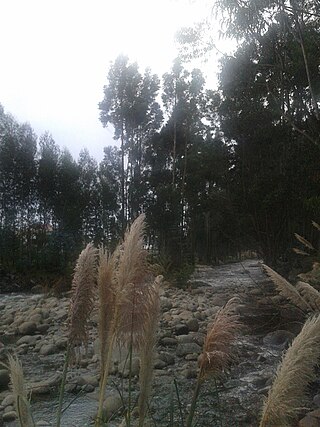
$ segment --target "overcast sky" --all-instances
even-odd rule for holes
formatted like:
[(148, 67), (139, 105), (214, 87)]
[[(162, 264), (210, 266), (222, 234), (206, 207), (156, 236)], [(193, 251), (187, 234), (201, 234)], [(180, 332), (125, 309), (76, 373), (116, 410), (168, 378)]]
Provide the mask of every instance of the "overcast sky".
[[(128, 54), (130, 61), (138, 61), (141, 73), (147, 65), (160, 76), (171, 68), (172, 62), (177, 53), (174, 43), (174, 34), (182, 26), (190, 25), (208, 14), (208, 7), (199, 7), (207, 1), (176, 0), (0, 0), (0, 38), (1, 42), (0, 91), (0, 103), (21, 122), (29, 122), (39, 136), (48, 129), (60, 147), (67, 147), (76, 159), (81, 148), (87, 147), (92, 155), (99, 160), (103, 157), (103, 146), (114, 143), (112, 129), (103, 129), (99, 119), (98, 103), (103, 99), (103, 88), (110, 63), (121, 53)], [(212, 81), (217, 69), (211, 65), (210, 72)]]

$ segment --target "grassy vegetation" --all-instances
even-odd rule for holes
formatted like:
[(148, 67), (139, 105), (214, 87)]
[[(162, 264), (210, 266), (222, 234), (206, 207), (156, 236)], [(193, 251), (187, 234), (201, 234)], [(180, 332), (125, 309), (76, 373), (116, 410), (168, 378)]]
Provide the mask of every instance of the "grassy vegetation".
[[(143, 245), (144, 227), (144, 218), (142, 214), (134, 223), (114, 252), (110, 254), (102, 248), (98, 251), (91, 243), (81, 252), (74, 272), (68, 320), (69, 341), (66, 353), (63, 379), (60, 388), (60, 397), (56, 420), (56, 427), (60, 427), (66, 377), (70, 362), (76, 359), (78, 347), (87, 345), (88, 337), (88, 320), (95, 305), (99, 304), (100, 370), (100, 382), (95, 427), (103, 427), (108, 425), (104, 407), (111, 366), (113, 347), (118, 341), (129, 350), (129, 363), (128, 396), (124, 404), (123, 419), (119, 426), (134, 426), (141, 427), (149, 425), (149, 405), (152, 387), (154, 355), (160, 312), (160, 298), (159, 291), (163, 276), (154, 277)], [(263, 408), (260, 427), (289, 426), (298, 418), (302, 404), (306, 397), (307, 386), (314, 377), (314, 368), (320, 359), (320, 320), (319, 309), (320, 293), (310, 285), (301, 282), (296, 288), (269, 267), (265, 266), (266, 271), (282, 294), (308, 315), (312, 314), (284, 356)], [(178, 387), (175, 382), (175, 391), (179, 403), (178, 408), (181, 427), (193, 427), (197, 404), (204, 381), (212, 380), (212, 386), (217, 392), (216, 381), (229, 365), (233, 358), (234, 352), (233, 344), (242, 327), (237, 314), (238, 298), (232, 298), (218, 312), (209, 326), (200, 357), (198, 375), (188, 415), (182, 412)], [(15, 407), (21, 427), (30, 427), (34, 425), (21, 365), (17, 357), (9, 357), (8, 368), (11, 373), (12, 392), (15, 398)], [(140, 356), (139, 397), (136, 402), (133, 398), (133, 388), (131, 370), (134, 351)], [(170, 417), (173, 426), (173, 413)]]

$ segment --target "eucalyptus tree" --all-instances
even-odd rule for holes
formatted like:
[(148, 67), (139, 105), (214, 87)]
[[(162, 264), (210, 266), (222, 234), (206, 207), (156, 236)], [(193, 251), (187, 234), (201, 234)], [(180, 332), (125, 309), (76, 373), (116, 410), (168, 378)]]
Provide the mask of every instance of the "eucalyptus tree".
[(242, 2), (220, 1), (216, 4), (223, 9), (227, 33), (243, 41), (234, 56), (223, 59), (220, 77), (221, 103), (219, 110), (222, 129), (227, 137), (236, 141), (234, 148), (234, 166), (232, 170), (233, 194), (250, 235), (255, 237), (263, 255), (271, 262), (286, 253), (291, 244), (291, 237), (295, 231), (304, 229), (312, 214), (317, 218), (320, 214), (319, 192), (320, 182), (316, 177), (320, 158), (319, 132), (320, 128), (318, 108), (320, 85), (318, 76), (320, 36), (318, 28), (319, 18), (319, 5), (315, 2), (287, 1), (254, 3), (247, 1)]
[(50, 134), (47, 132), (41, 136), (39, 140), (38, 166), (37, 181), (37, 189), (39, 202), (38, 214), (41, 222), (46, 226), (50, 225), (55, 228), (56, 223), (56, 219), (54, 215), (55, 205), (57, 199), (58, 167), (60, 153), (60, 149)]
[(15, 265), (20, 257), (21, 264), (30, 261), (30, 249), (32, 241), (32, 237), (30, 232), (32, 224), (35, 220), (36, 206), (36, 193), (35, 189), (36, 173), (36, 153), (37, 143), (36, 136), (29, 124), (20, 124), (11, 116), (5, 113), (2, 107), (0, 114), (0, 193), (1, 197), (0, 216), (1, 237), (2, 243), (4, 249), (3, 253), (7, 254), (9, 258)]
[[(305, 228), (312, 214), (316, 218), (320, 216), (319, 191), (319, 182), (316, 171), (319, 160), (320, 124), (318, 107), (320, 92), (319, 70), (320, 36), (319, 29), (320, 3), (307, 0), (265, 0), (257, 1), (217, 0), (214, 5), (217, 15), (221, 17), (221, 33), (238, 41), (235, 54), (222, 56), (218, 92), (212, 106), (218, 113), (216, 124), (224, 134), (224, 139), (230, 146), (231, 162), (228, 177), (228, 192), (248, 242), (254, 238), (261, 253), (272, 262), (280, 256), (287, 256), (293, 232)], [(180, 36), (180, 42), (193, 45), (193, 52), (199, 52), (199, 46), (210, 46), (207, 42), (200, 44), (203, 37), (200, 26), (193, 29), (186, 29)]]
[(115, 147), (108, 146), (104, 148), (104, 156), (102, 161), (100, 162), (98, 172), (98, 184), (100, 197), (101, 209), (100, 213), (103, 230), (103, 235), (101, 236), (103, 243), (109, 245), (118, 242), (121, 237), (122, 229), (119, 224), (121, 205), (121, 199), (120, 195), (122, 167), (121, 168), (122, 158), (121, 152)]
[(281, 119), (286, 121), (297, 133), (312, 142), (319, 143), (319, 102), (320, 84), (318, 76), (319, 68), (320, 36), (319, 30), (320, 18), (320, 5), (318, 1), (302, 0), (279, 0), (253, 2), (249, 0), (245, 0), (240, 3), (233, 0), (218, 0), (214, 5), (222, 16), (222, 22), (227, 36), (235, 38), (244, 45), (255, 52), (255, 65), (257, 77), (260, 84), (265, 86), (265, 91), (269, 101), (281, 114)]
[(160, 126), (162, 117), (159, 105), (156, 101), (159, 88), (159, 80), (157, 76), (151, 74), (148, 69), (143, 76), (140, 72), (136, 63), (130, 64), (128, 58), (124, 56), (119, 56), (110, 67), (108, 74), (108, 83), (104, 88), (104, 99), (99, 105), (101, 121), (104, 127), (111, 123), (114, 128), (114, 139), (120, 140), (121, 162), (121, 216), (122, 230), (124, 231), (127, 219), (137, 214), (140, 208), (142, 195), (139, 188), (144, 158), (145, 145), (149, 138)]
[(83, 207), (81, 203), (80, 167), (66, 148), (60, 152), (58, 163), (57, 188), (54, 210), (54, 214), (57, 222), (57, 227), (52, 237), (58, 259), (60, 269), (63, 270), (68, 267), (70, 261), (74, 259), (82, 244), (82, 223)]
[[(196, 254), (196, 247), (201, 245), (197, 238), (196, 224), (203, 229), (205, 225), (205, 217), (203, 210), (211, 210), (205, 200), (205, 195), (209, 189), (222, 185), (222, 180), (217, 180), (215, 175), (208, 172), (219, 163), (229, 166), (228, 160), (217, 156), (218, 162), (213, 163), (209, 161), (218, 154), (214, 143), (209, 143), (212, 139), (211, 133), (216, 130), (217, 102), (215, 93), (205, 90), (205, 81), (201, 72), (197, 68), (189, 72), (178, 58), (174, 63), (171, 71), (165, 74), (163, 80), (163, 101), (166, 111), (167, 120), (161, 131), (150, 140), (147, 152), (147, 159), (149, 167), (146, 171), (146, 180), (149, 189), (147, 206), (148, 220), (157, 239), (160, 251), (168, 255), (175, 265), (179, 266), (188, 260), (193, 261)], [(225, 157), (229, 150), (225, 150)], [(214, 170), (217, 175), (219, 170)]]
[(94, 158), (90, 156), (88, 149), (84, 149), (80, 151), (78, 162), (79, 172), (80, 196), (82, 227), (82, 235), (85, 241), (90, 242), (94, 241), (99, 244), (100, 242), (102, 232), (101, 215), (100, 216), (101, 209), (101, 198), (99, 193), (98, 172), (98, 163)]

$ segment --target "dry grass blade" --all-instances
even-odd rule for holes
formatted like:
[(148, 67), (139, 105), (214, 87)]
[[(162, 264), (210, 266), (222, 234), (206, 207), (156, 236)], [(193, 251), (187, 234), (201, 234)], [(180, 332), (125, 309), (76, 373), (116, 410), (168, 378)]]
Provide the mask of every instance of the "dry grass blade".
[(125, 288), (128, 284), (141, 282), (142, 279), (146, 276), (146, 272), (148, 268), (146, 258), (147, 260), (147, 253), (144, 247), (145, 215), (141, 214), (133, 223), (130, 229), (126, 232), (124, 241), (119, 252), (119, 259), (117, 273), (117, 279), (119, 291)]
[(119, 251), (118, 264), (115, 277), (117, 288), (117, 312), (120, 316), (117, 320), (117, 338), (123, 344), (129, 344), (138, 349), (143, 341), (145, 333), (144, 329), (149, 310), (149, 300), (154, 290), (150, 284), (150, 275), (149, 266), (147, 262), (147, 253), (144, 247), (145, 216), (142, 214), (136, 219), (127, 233)]
[(144, 344), (145, 334), (145, 327), (146, 327), (149, 315), (150, 299), (152, 299), (154, 291), (150, 283), (130, 283), (127, 288), (120, 307), (121, 314), (119, 319), (119, 323), (117, 333), (117, 338), (121, 345), (132, 345), (133, 348), (138, 349)]
[(313, 310), (312, 309), (305, 299), (301, 296), (297, 289), (292, 285), (285, 279), (268, 266), (263, 264), (264, 269), (275, 285), (281, 295), (289, 300), (296, 306), (305, 312), (309, 312)]
[(8, 360), (10, 373), (11, 383), (12, 390), (15, 401), (15, 408), (19, 418), (20, 426), (23, 427), (33, 427), (34, 423), (31, 414), (30, 407), (27, 395), (27, 389), (25, 384), (22, 366), (18, 358), (9, 355)]
[(313, 221), (312, 220), (312, 224), (319, 232), (320, 230), (320, 226), (317, 222)]
[(293, 250), (296, 254), (306, 256), (310, 256), (310, 254), (302, 250), (297, 248), (293, 248)]
[(202, 381), (209, 375), (217, 376), (217, 375), (221, 374), (231, 361), (233, 356), (232, 345), (241, 327), (238, 316), (235, 311), (236, 306), (239, 302), (239, 298), (231, 298), (224, 307), (219, 310), (211, 326), (210, 326), (204, 343), (203, 352), (200, 358), (200, 377)]
[(96, 280), (96, 263), (97, 251), (92, 244), (88, 244), (86, 248), (81, 252), (76, 265), (72, 285), (72, 294), (70, 303), (69, 320), (68, 318), (69, 328), (69, 343), (71, 347), (82, 344), (87, 344), (87, 325), (89, 317), (93, 308), (95, 295), (94, 291)]
[(300, 235), (296, 233), (294, 233), (295, 236), (297, 240), (301, 243), (306, 247), (312, 250), (314, 250), (314, 248), (312, 244), (310, 242)]
[(129, 348), (140, 345), (145, 323), (146, 302), (148, 299), (148, 295), (150, 284), (147, 280), (149, 273), (147, 259), (147, 253), (144, 248), (145, 216), (142, 214), (135, 220), (130, 229), (126, 233), (123, 243), (117, 247), (112, 257), (113, 261), (112, 274), (112, 287), (114, 287), (114, 294), (112, 319), (110, 319), (110, 326), (107, 327), (109, 332), (108, 344), (105, 349), (103, 356), (104, 364), (104, 368), (101, 378), (99, 398), (99, 406), (96, 421), (96, 426), (100, 426), (102, 422), (103, 404), (111, 360), (112, 354), (112, 349), (116, 338), (129, 345)]
[(319, 361), (320, 353), (320, 315), (307, 320), (299, 335), (294, 340), (291, 346), (287, 351), (281, 363), (278, 368), (275, 379), (264, 405), (262, 419), (260, 423), (260, 427), (273, 427), (277, 426), (286, 427), (291, 427), (305, 403), (306, 398), (307, 386), (316, 376), (314, 369)]
[(154, 351), (156, 344), (156, 334), (158, 326), (160, 314), (160, 301), (159, 290), (163, 277), (164, 276), (157, 276), (152, 287), (148, 303), (148, 315), (146, 320), (144, 342), (141, 350), (140, 361), (140, 374), (139, 378), (140, 386), (140, 392), (138, 404), (139, 418), (139, 427), (143, 426), (147, 411), (148, 401), (150, 395), (153, 371)]
[(319, 312), (320, 310), (320, 292), (319, 292), (312, 286), (308, 283), (300, 281), (297, 284), (297, 289), (303, 297), (308, 303), (315, 312)]
[(101, 353), (101, 367), (103, 372), (104, 366), (104, 359), (106, 352), (106, 348), (108, 340), (110, 337), (110, 332), (111, 324), (113, 319), (115, 303), (115, 293), (113, 277), (115, 260), (114, 256), (111, 256), (105, 252), (103, 248), (100, 248), (99, 253), (98, 285), (99, 297), (99, 333)]

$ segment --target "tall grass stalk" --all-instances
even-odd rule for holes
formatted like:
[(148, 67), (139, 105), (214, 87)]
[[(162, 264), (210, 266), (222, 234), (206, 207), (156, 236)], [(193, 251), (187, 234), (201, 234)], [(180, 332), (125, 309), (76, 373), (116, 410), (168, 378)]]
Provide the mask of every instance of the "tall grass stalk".
[(8, 366), (10, 373), (12, 391), (14, 398), (14, 405), (18, 416), (20, 427), (35, 427), (31, 412), (30, 406), (27, 395), (27, 389), (25, 383), (22, 366), (18, 358), (10, 355), (8, 357)]
[(235, 308), (240, 299), (236, 298), (232, 298), (218, 311), (212, 324), (209, 328), (205, 340), (202, 353), (199, 359), (200, 366), (196, 384), (193, 394), (190, 410), (187, 418), (186, 425), (187, 427), (191, 427), (194, 417), (201, 387), (206, 378), (212, 376), (215, 381), (217, 377), (221, 375), (232, 359), (233, 355), (232, 349), (232, 345), (238, 333), (241, 326), (238, 320), (238, 316), (235, 312)]
[(97, 251), (92, 244), (88, 244), (86, 248), (80, 254), (76, 264), (72, 285), (72, 293), (70, 303), (68, 319), (68, 331), (69, 339), (65, 356), (62, 379), (61, 381), (56, 420), (56, 427), (60, 427), (61, 423), (62, 409), (68, 367), (76, 346), (87, 345), (88, 338), (87, 325), (94, 303), (94, 291), (96, 280), (96, 261)]
[(66, 382), (69, 363), (70, 363), (71, 347), (68, 342), (68, 345), (66, 350), (63, 368), (62, 378), (61, 381), (59, 393), (59, 398), (57, 412), (57, 419), (56, 423), (57, 427), (60, 427), (61, 423), (62, 411), (63, 402), (65, 390), (65, 386)]
[(175, 392), (176, 392), (178, 403), (180, 417), (181, 423), (181, 427), (184, 427), (185, 423), (184, 424), (184, 419), (183, 415), (181, 399), (180, 400), (180, 395), (178, 385), (176, 379), (174, 379)]
[(263, 264), (263, 268), (275, 285), (278, 291), (281, 295), (287, 299), (299, 309), (305, 313), (312, 312), (312, 309), (308, 303), (301, 295), (297, 289), (283, 277), (268, 266)]
[(140, 387), (140, 393), (138, 402), (139, 422), (139, 427), (144, 425), (148, 407), (148, 402), (150, 395), (152, 383), (154, 363), (154, 354), (155, 350), (160, 313), (160, 286), (164, 276), (157, 276), (151, 289), (149, 294), (147, 312), (146, 323), (144, 329), (144, 337), (140, 351), (140, 373), (139, 377)]
[(287, 427), (291, 427), (296, 420), (307, 399), (307, 392), (308, 384), (316, 378), (315, 366), (319, 363), (320, 353), (320, 314), (307, 320), (299, 334), (293, 341), (283, 358), (277, 370), (276, 376), (264, 405), (260, 427), (272, 427), (276, 426)]
[(186, 423), (187, 427), (191, 427), (192, 425), (193, 420), (199, 396), (202, 383), (201, 375), (198, 375), (196, 385), (194, 389), (189, 414)]
[[(107, 335), (107, 339), (103, 345), (101, 356), (101, 362), (102, 372), (100, 386), (98, 412), (95, 425), (99, 427), (102, 421), (105, 392), (111, 364), (114, 344), (116, 340), (125, 345), (134, 348), (139, 348), (143, 335), (143, 328), (145, 324), (146, 310), (148, 295), (148, 287), (150, 287), (147, 281), (148, 271), (148, 265), (146, 259), (146, 252), (144, 249), (144, 215), (140, 215), (134, 222), (131, 227), (126, 233), (122, 244), (119, 244), (112, 256), (112, 268), (106, 268), (107, 273), (107, 280), (103, 279), (103, 274), (99, 271), (99, 276), (101, 278), (99, 287), (103, 287), (99, 294), (104, 299), (100, 301), (101, 311), (101, 320), (99, 324), (100, 332), (99, 334), (102, 338)], [(111, 296), (113, 302), (108, 301), (108, 296)], [(106, 306), (110, 307), (109, 311), (105, 309)], [(110, 290), (103, 289), (107, 286)], [(101, 269), (101, 263), (99, 269)]]

